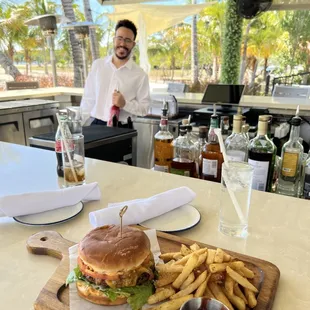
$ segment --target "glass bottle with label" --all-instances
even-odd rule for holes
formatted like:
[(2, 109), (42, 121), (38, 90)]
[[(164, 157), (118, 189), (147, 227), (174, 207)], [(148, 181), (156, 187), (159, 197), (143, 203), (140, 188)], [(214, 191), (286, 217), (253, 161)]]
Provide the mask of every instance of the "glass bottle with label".
[(168, 127), (168, 115), (167, 117), (168, 109), (168, 105), (164, 100), (163, 105), (162, 114), (160, 124), (160, 130), (155, 134), (154, 139), (154, 162), (155, 160), (154, 170), (159, 171), (166, 172), (170, 172), (171, 163), (173, 158), (173, 144), (172, 146), (173, 139), (173, 135), (169, 132)]
[(274, 144), (267, 136), (268, 121), (265, 117), (259, 116), (258, 130), (257, 135), (254, 139), (250, 140), (248, 158), (248, 162), (254, 169), (252, 188), (253, 189), (261, 191), (271, 191), (274, 167), (275, 158), (276, 154), (276, 147)]
[(211, 126), (209, 132), (208, 138), (208, 142), (203, 148), (201, 154), (202, 160), (200, 168), (200, 175), (202, 179), (216, 182), (221, 183), (221, 172), (223, 161), (223, 156), (220, 150), (220, 146), (218, 140), (218, 138), (214, 131), (214, 127)]
[(310, 200), (310, 151), (309, 151), (306, 162), (304, 171), (304, 175), (303, 192), (303, 197), (306, 199)]
[[(60, 128), (60, 124), (59, 123), (55, 136), (55, 150), (57, 161), (57, 173), (59, 177), (64, 177), (63, 163), (62, 154), (62, 144), (61, 139), (62, 141), (62, 136)], [(69, 128), (68, 117), (66, 112), (64, 112), (60, 111), (59, 116), (61, 122), (63, 127), (63, 131), (65, 135), (64, 139), (72, 139), (72, 135)]]
[(242, 122), (242, 115), (234, 115), (233, 122), (233, 133), (226, 139), (225, 143), (225, 147), (228, 159), (228, 160), (233, 161), (239, 161), (237, 162), (247, 161), (248, 149), (248, 142), (245, 136), (242, 132), (241, 130)]
[(203, 147), (205, 146), (207, 142), (206, 137), (207, 139), (207, 127), (205, 126), (199, 126), (199, 138), (197, 142), (195, 143), (196, 161), (197, 174), (200, 179), (201, 177), (199, 167), (203, 166), (202, 165), (202, 155), (201, 155)]
[(301, 175), (301, 168), (303, 157), (303, 147), (299, 140), (300, 129), (301, 119), (295, 115), (291, 122), (291, 128), (290, 137), (288, 141), (284, 144), (282, 148), (281, 159), (281, 163), (278, 178), (278, 183), (276, 192), (280, 194), (290, 196), (297, 197), (298, 193), (299, 183)]
[(174, 157), (171, 164), (171, 168), (170, 172), (173, 174), (192, 177), (197, 177), (196, 167), (195, 160), (195, 148), (193, 144), (189, 140), (187, 136), (187, 125), (180, 125), (180, 134), (178, 138), (173, 141), (174, 151)]

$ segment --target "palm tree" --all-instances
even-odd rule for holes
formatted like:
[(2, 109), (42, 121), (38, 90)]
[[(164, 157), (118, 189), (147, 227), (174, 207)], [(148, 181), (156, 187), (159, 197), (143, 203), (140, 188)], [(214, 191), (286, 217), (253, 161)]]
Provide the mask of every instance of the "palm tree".
[[(199, 74), (198, 61), (198, 48), (197, 29), (197, 15), (193, 15), (192, 19), (191, 38), (191, 64), (192, 80), (193, 88), (195, 88), (199, 86), (199, 82), (198, 78)], [(197, 2), (196, 0), (192, 0), (192, 4), (196, 4)]]
[[(89, 31), (89, 36), (91, 51), (92, 55), (92, 59), (93, 61), (99, 58), (100, 58), (99, 47), (99, 43), (97, 39), (96, 32), (97, 31), (93, 28), (92, 27)], [(93, 19), (91, 10), (89, 0), (83, 0), (84, 10), (85, 16), (87, 21), (92, 22), (93, 22)]]
[[(71, 46), (73, 59), (74, 69), (74, 86), (77, 87), (81, 87), (83, 86), (83, 82), (81, 82), (87, 78), (83, 76), (83, 67), (82, 52), (73, 30), (69, 30), (69, 35)], [(61, 0), (62, 5), (64, 14), (66, 18), (70, 19), (72, 22), (76, 21), (74, 12), (72, 4), (72, 0)]]

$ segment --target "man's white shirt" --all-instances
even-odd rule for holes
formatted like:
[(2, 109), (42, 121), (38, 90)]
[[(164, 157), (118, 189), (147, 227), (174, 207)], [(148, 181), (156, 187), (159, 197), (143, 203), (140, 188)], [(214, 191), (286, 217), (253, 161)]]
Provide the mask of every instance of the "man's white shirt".
[(120, 110), (119, 121), (127, 124), (128, 115), (135, 120), (135, 116), (143, 116), (147, 115), (150, 103), (150, 97), (149, 82), (147, 74), (130, 58), (125, 65), (117, 69), (112, 62), (112, 56), (108, 56), (103, 59), (98, 59), (93, 62), (92, 67), (85, 84), (84, 93), (81, 103), (81, 111), (85, 118), (86, 115), (105, 121), (108, 121), (110, 116), (110, 110), (112, 106), (112, 97), (114, 90), (118, 90), (124, 97), (126, 102), (124, 108)]

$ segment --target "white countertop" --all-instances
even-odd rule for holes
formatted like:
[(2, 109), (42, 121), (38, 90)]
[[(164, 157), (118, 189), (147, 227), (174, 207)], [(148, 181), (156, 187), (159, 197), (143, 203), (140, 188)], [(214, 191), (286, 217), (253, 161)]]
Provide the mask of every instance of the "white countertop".
[[(259, 96), (248, 96), (246, 95), (242, 97), (239, 106), (254, 108), (265, 108), (286, 111), (295, 111), (298, 105), (300, 106), (300, 111), (310, 111), (310, 100), (290, 98), (278, 98)], [(52, 88), (46, 88), (30, 89), (20, 90), (0, 91), (0, 101), (4, 101), (27, 98), (41, 98), (51, 96), (60, 96), (64, 95), (73, 96), (82, 96), (84, 90), (83, 88), (65, 87), (54, 87)], [(201, 104), (203, 93), (176, 93), (175, 96), (179, 103), (184, 104)], [(152, 96), (158, 97), (167, 95), (167, 92), (153, 92)], [(204, 105), (201, 106), (203, 109)]]
[[(246, 241), (227, 237), (217, 231), (220, 188), (219, 184), (127, 166), (87, 158), (86, 164), (87, 182), (98, 181), (102, 194), (101, 202), (91, 202), (86, 204), (84, 209), (80, 215), (68, 222), (46, 227), (30, 227), (19, 224), (11, 218), (0, 217), (0, 297), (1, 303), (11, 310), (32, 309), (32, 305), (37, 296), (60, 262), (54, 258), (29, 254), (26, 248), (26, 241), (29, 236), (39, 231), (46, 230), (54, 230), (62, 234), (64, 238), (77, 242), (91, 229), (88, 219), (88, 212), (106, 207), (107, 203), (151, 196), (160, 192), (181, 186), (188, 186), (197, 193), (197, 197), (192, 204), (201, 212), (202, 220), (195, 228), (176, 234), (184, 237), (267, 260), (277, 265), (281, 273), (279, 285), (276, 295), (273, 309), (309, 309), (310, 302), (310, 201), (253, 191), (249, 222), (250, 228), (250, 233)], [(11, 173), (1, 175), (0, 188), (8, 188), (9, 184), (13, 186), (24, 186), (25, 191), (35, 188), (42, 190), (49, 186), (54, 187), (58, 182), (56, 171), (56, 157), (53, 152), (0, 142), (0, 171), (7, 171), (7, 167), (12, 167)]]

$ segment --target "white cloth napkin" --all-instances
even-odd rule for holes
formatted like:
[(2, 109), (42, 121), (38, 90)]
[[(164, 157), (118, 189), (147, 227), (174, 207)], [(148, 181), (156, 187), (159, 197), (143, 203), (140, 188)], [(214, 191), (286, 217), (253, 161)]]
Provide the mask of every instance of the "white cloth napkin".
[[(69, 285), (70, 310), (131, 310), (131, 307), (127, 304), (122, 305), (118, 306), (105, 306), (93, 304), (83, 299), (78, 295), (75, 282)], [(151, 250), (154, 256), (155, 264), (156, 264), (160, 261), (159, 256), (161, 254), (159, 244), (157, 239), (156, 230), (145, 230), (144, 232), (148, 237), (150, 241), (151, 246)], [(77, 265), (78, 249), (78, 245), (75, 245), (69, 248), (70, 266), (70, 271), (72, 271)], [(142, 310), (147, 309), (153, 307), (151, 306), (145, 305)]]
[(64, 207), (74, 205), (81, 201), (100, 200), (101, 196), (97, 181), (89, 184), (44, 192), (34, 192), (0, 197), (0, 211), (3, 211), (4, 215), (12, 217), (38, 213)]
[(190, 203), (197, 195), (188, 187), (181, 187), (179, 188), (173, 189), (156, 195), (145, 199), (139, 199), (117, 203), (110, 203), (107, 208), (92, 212), (89, 215), (90, 222), (93, 227), (97, 227), (110, 224), (119, 224), (120, 221), (119, 214), (120, 209), (126, 205), (129, 207), (123, 217), (123, 225), (139, 224), (147, 220), (161, 215), (186, 204)]

